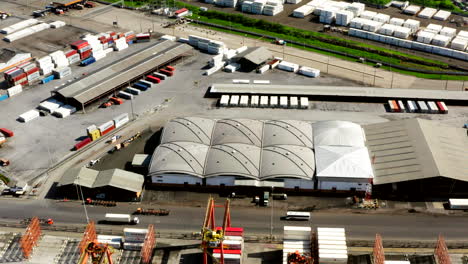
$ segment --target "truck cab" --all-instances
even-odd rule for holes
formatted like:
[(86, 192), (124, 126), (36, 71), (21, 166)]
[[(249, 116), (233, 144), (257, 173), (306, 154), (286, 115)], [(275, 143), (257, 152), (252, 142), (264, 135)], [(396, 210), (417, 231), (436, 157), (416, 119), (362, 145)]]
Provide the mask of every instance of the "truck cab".
[(268, 206), (269, 202), (269, 192), (267, 191), (266, 190), (263, 194), (262, 205), (264, 206)]
[(133, 217), (132, 219), (131, 215), (127, 214), (113, 214), (107, 213), (105, 216), (105, 223), (114, 224), (124, 224), (135, 225), (139, 224), (140, 221), (138, 217)]

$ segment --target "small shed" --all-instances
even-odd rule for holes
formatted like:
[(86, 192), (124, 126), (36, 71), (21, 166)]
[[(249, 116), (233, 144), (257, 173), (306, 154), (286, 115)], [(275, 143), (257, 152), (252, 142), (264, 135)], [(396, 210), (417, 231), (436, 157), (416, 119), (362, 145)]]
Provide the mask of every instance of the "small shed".
[(233, 61), (241, 65), (241, 70), (244, 71), (249, 72), (256, 69), (257, 68), (271, 58), (272, 58), (272, 54), (267, 48), (263, 47), (252, 47), (254, 48), (249, 48), (246, 50), (238, 54), (232, 58)]

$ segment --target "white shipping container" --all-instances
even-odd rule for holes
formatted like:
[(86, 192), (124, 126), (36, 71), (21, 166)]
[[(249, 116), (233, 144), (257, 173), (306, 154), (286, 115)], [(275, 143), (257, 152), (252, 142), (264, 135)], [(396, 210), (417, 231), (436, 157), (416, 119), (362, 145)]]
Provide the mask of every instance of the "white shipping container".
[(437, 11), (436, 9), (428, 7), (427, 7), (423, 9), (417, 16), (421, 18), (428, 19), (432, 18), (436, 13)]
[(292, 97), (290, 97), (290, 108), (298, 108), (298, 98), (294, 96)]
[(124, 113), (120, 115), (113, 119), (114, 124), (115, 128), (118, 128), (122, 126), (130, 121), (128, 113)]
[(142, 249), (144, 243), (143, 242), (139, 243), (133, 243), (125, 242), (123, 248), (126, 250), (136, 251), (141, 250), (141, 247)]
[(427, 103), (429, 110), (429, 112), (435, 114), (436, 112), (437, 114), (439, 110), (438, 109), (436, 103), (432, 101), (428, 101)]
[(270, 107), (274, 108), (278, 107), (278, 96), (270, 96)]
[(280, 107), (283, 108), (288, 108), (288, 97), (286, 96), (281, 96), (280, 99)]
[(404, 26), (402, 25), (406, 22), (405, 21), (404, 19), (393, 17), (395, 18), (391, 18), (389, 22), (391, 25), (402, 26)]
[(418, 107), (419, 108), (421, 113), (428, 113), (429, 111), (429, 110), (425, 102), (423, 101), (417, 101)]
[(433, 17), (434, 19), (444, 21), (448, 19), (451, 14), (451, 12), (443, 10), (439, 10)]
[(268, 107), (269, 103), (268, 96), (261, 96), (260, 99), (260, 107), (264, 108)]
[(101, 133), (106, 130), (113, 126), (114, 126), (114, 122), (112, 121), (107, 121), (107, 122), (99, 126), (98, 127), (98, 128)]
[(291, 72), (295, 72), (299, 69), (299, 65), (297, 64), (292, 63), (284, 61), (281, 61), (278, 65), (278, 67), (279, 69)]
[(8, 96), (11, 97), (12, 97), (22, 92), (22, 86), (23, 85), (20, 84), (16, 85), (8, 89), (7, 88)]
[(416, 14), (420, 11), (421, 7), (414, 5), (409, 5), (409, 6), (405, 8), (403, 12), (407, 14), (415, 15)]
[(18, 119), (21, 123), (22, 122), (26, 123), (34, 119), (39, 117), (40, 115), (38, 111), (36, 110), (30, 110), (20, 115)]
[(360, 16), (362, 18), (371, 20), (372, 19), (377, 15), (377, 13), (372, 11), (366, 10), (367, 11), (362, 12)]
[(5, 34), (10, 34), (24, 28), (29, 27), (33, 25), (37, 24), (40, 22), (36, 19), (28, 19), (19, 22), (8, 27), (4, 28), (0, 31), (0, 33)]
[(310, 77), (314, 77), (315, 78), (320, 76), (320, 70), (304, 66), (303, 66), (299, 69), (299, 73), (306, 76)]

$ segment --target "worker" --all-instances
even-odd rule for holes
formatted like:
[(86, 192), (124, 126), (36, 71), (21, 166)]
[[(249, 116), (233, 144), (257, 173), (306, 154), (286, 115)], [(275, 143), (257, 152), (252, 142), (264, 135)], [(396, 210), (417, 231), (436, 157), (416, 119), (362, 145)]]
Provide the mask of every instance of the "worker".
[(50, 225), (54, 224), (54, 221), (50, 218), (49, 219), (48, 218), (46, 222), (49, 226)]

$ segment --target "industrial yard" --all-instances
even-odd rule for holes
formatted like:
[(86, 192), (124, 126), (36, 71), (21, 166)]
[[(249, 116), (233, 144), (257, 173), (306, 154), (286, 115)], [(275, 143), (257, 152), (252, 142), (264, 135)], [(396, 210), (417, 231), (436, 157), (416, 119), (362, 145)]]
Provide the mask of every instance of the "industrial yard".
[[(467, 219), (468, 156), (467, 149), (468, 98), (466, 82), (462, 80), (425, 79), (390, 71), (386, 68), (314, 52), (274, 40), (248, 37), (214, 30), (183, 19), (172, 19), (189, 13), (187, 9), (171, 9), (167, 15), (155, 15), (148, 11), (126, 9), (87, 0), (56, 0), (45, 6), (42, 0), (7, 1), (0, 2), (0, 11), (9, 12), (1, 21), (0, 66), (2, 73), (0, 99), (0, 263), (136, 263), (216, 263), (257, 264), (261, 263), (412, 264), (463, 264), (468, 260)], [(306, 1), (295, 4), (284, 4), (284, 10), (277, 15), (260, 17), (284, 25), (315, 31), (324, 30), (317, 17), (296, 18), (289, 15)], [(403, 50), (407, 53), (467, 68), (463, 61), (424, 52)], [(365, 6), (367, 10), (407, 19), (398, 8), (377, 9)], [(432, 23), (463, 29), (448, 20), (442, 22), (414, 17), (423, 28)], [(186, 2), (212, 10), (233, 13), (235, 9), (199, 2)], [(338, 32), (324, 32), (330, 35), (361, 41)], [(386, 44), (361, 39), (365, 43), (388, 48)], [(463, 17), (452, 15), (458, 22)]]

